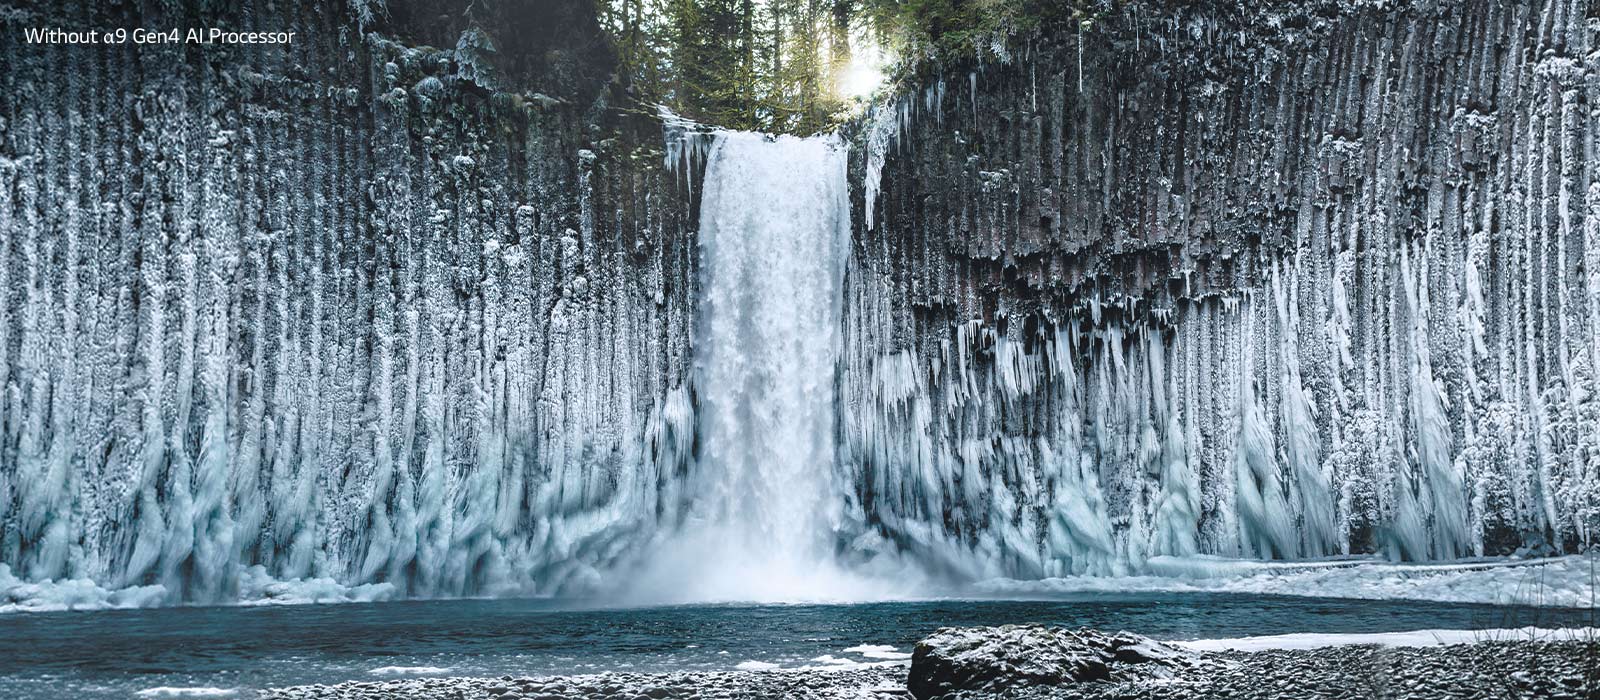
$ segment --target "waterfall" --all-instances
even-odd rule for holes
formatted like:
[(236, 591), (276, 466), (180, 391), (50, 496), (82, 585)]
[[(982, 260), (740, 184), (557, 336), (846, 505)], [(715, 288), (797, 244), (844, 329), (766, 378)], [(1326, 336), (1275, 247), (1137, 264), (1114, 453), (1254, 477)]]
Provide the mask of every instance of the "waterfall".
[(841, 587), (861, 583), (833, 561), (832, 540), (845, 487), (836, 482), (836, 372), (840, 353), (842, 290), (850, 227), (845, 145), (836, 135), (800, 138), (720, 131), (713, 136), (706, 160), (700, 219), (700, 306), (694, 346), (700, 446), (697, 470), (691, 480), (691, 517), (649, 566), (646, 596), (688, 600), (811, 600), (842, 595)]
[[(1242, 15), (1186, 4), (1172, 25), (1238, 29), (1246, 46), (1178, 32), (1136, 61), (1088, 52), (1079, 89), (1074, 44), (977, 71), (965, 63), (890, 98), (840, 133), (858, 135), (859, 214), (851, 210), (844, 141), (722, 132), (665, 114), (660, 161), (591, 94), (483, 93), (472, 51), (432, 53), (375, 35), (353, 54), (343, 32), (308, 30), (293, 72), (270, 54), (229, 55), (226, 80), (169, 47), (0, 45), (15, 96), (0, 113), (0, 606), (612, 593), (690, 600), (874, 597), (856, 586), (918, 572), (950, 580), (1167, 573), (1192, 556), (1292, 559), (1371, 555), (1406, 561), (1580, 552), (1600, 539), (1600, 184), (1594, 156), (1592, 36), (1581, 2), (1454, 3), (1417, 22), (1406, 11), (1351, 7), (1296, 29), (1271, 8)], [(317, 77), (315, 101), (301, 89), (300, 68)], [(266, 14), (287, 28), (312, 19)]]
[(834, 138), (769, 138), (747, 133), (726, 133), (719, 138), (708, 162), (701, 215), (702, 305), (695, 352), (697, 379), (701, 395), (701, 458), (710, 474), (713, 504), (733, 526), (781, 560), (814, 559), (831, 484), (834, 461), (835, 368), (839, 347), (841, 289), (849, 228), (844, 146)]

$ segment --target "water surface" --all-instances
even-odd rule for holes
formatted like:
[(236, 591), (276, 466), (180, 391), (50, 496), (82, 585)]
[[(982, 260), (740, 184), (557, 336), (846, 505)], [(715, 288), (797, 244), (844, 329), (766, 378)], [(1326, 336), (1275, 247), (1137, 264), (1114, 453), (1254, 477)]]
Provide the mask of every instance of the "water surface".
[(1199, 639), (1307, 632), (1339, 633), (1589, 624), (1589, 611), (1390, 601), (1364, 601), (1223, 594), (1067, 594), (1045, 600), (948, 600), (830, 605), (708, 605), (615, 609), (546, 600), (460, 600), (262, 607), (196, 607), (0, 615), (0, 698), (125, 698), (158, 687), (234, 689), (233, 697), (250, 697), (252, 688), (402, 677), (412, 674), (498, 675), (591, 673), (609, 671), (729, 670), (763, 664), (789, 667), (881, 659), (850, 648), (871, 644), (907, 653), (915, 641), (940, 626), (1034, 622), (1130, 631), (1163, 639)]

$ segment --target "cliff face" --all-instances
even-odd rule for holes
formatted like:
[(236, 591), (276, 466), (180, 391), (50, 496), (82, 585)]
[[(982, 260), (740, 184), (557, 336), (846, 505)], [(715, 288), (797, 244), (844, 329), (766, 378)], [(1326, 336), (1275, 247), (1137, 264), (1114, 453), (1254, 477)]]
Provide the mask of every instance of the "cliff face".
[[(551, 589), (588, 578), (644, 541), (663, 509), (657, 478), (684, 468), (689, 437), (686, 379), (694, 246), (681, 196), (668, 175), (611, 135), (634, 128), (608, 110), (602, 81), (580, 72), (605, 66), (597, 29), (575, 1), (561, 31), (590, 41), (532, 45), (529, 57), (485, 34), (437, 27), (459, 15), (437, 5), (392, 3), (376, 18), (365, 7), (288, 3), (223, 12), (151, 2), (96, 9), (50, 3), (0, 9), (8, 38), (28, 27), (199, 27), (297, 32), (290, 46), (49, 46), (6, 40), (0, 52), (0, 291), (0, 559), (23, 581), (82, 576), (107, 587), (158, 584), (168, 600), (273, 594), (250, 588), (271, 579), (330, 577), (345, 583), (384, 582), (415, 596)], [(420, 26), (460, 36), (444, 49), (412, 48), (400, 42)]]
[(971, 62), (925, 71), (920, 88), (879, 109), (862, 133), (864, 199), (847, 296), (844, 438), (861, 495), (860, 518), (899, 544), (962, 569), (1015, 575), (1120, 571), (1150, 555), (1202, 553), (1280, 558), (1374, 551), (1415, 560), (1590, 545), (1600, 524), (1600, 425), (1594, 373), (1600, 357), (1600, 111), (1600, 22), (1591, 3), (1552, 2), (1244, 3), (1133, 3), (1076, 35), (1014, 49), (1008, 62)]
[[(1593, 373), (1600, 358), (1600, 166), (1596, 166), (1600, 25), (1583, 2), (1131, 3), (1076, 35), (1015, 47), (1008, 60), (944, 64), (858, 126), (850, 176), (853, 236), (845, 276), (839, 372), (836, 497), (824, 518), (846, 563), (879, 556), (963, 576), (1122, 573), (1167, 553), (1292, 558), (1367, 551), (1411, 559), (1575, 549), (1593, 543), (1600, 518), (1600, 416)], [(566, 0), (466, 22), (467, 4), (364, 3), (269, 11), (134, 2), (103, 9), (0, 6), (0, 27), (212, 26), (298, 32), (289, 47), (0, 45), (0, 605), (25, 581), (86, 577), (82, 599), (204, 601), (325, 589), (335, 596), (561, 592), (593, 586), (674, 530), (717, 473), (696, 460), (700, 411), (690, 369), (700, 296), (697, 206), (704, 150), (673, 147), (663, 168), (656, 125), (620, 113), (588, 3)]]

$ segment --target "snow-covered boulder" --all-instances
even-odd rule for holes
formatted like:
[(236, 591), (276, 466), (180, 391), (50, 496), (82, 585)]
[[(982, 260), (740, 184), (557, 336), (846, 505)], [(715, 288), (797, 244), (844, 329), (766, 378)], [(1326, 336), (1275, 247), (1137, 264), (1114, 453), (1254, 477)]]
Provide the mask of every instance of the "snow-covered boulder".
[(995, 691), (1014, 687), (1128, 679), (1137, 676), (1167, 676), (1175, 670), (1202, 663), (1198, 654), (1130, 633), (1109, 634), (1090, 629), (1070, 630), (1030, 624), (972, 628), (942, 628), (915, 645), (907, 686), (914, 697), (923, 700), (962, 690)]

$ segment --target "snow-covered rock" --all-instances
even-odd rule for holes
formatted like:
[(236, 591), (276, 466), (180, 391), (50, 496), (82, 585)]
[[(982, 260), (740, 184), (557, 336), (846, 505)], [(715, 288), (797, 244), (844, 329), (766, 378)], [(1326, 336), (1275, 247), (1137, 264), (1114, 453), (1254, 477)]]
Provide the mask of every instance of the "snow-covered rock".
[(1159, 677), (1202, 664), (1199, 654), (1126, 632), (1110, 634), (1090, 629), (1070, 630), (1030, 624), (972, 628), (943, 628), (916, 644), (908, 679), (908, 690), (920, 700), (963, 690), (994, 691), (1019, 687), (1105, 681), (1121, 681), (1139, 677)]

